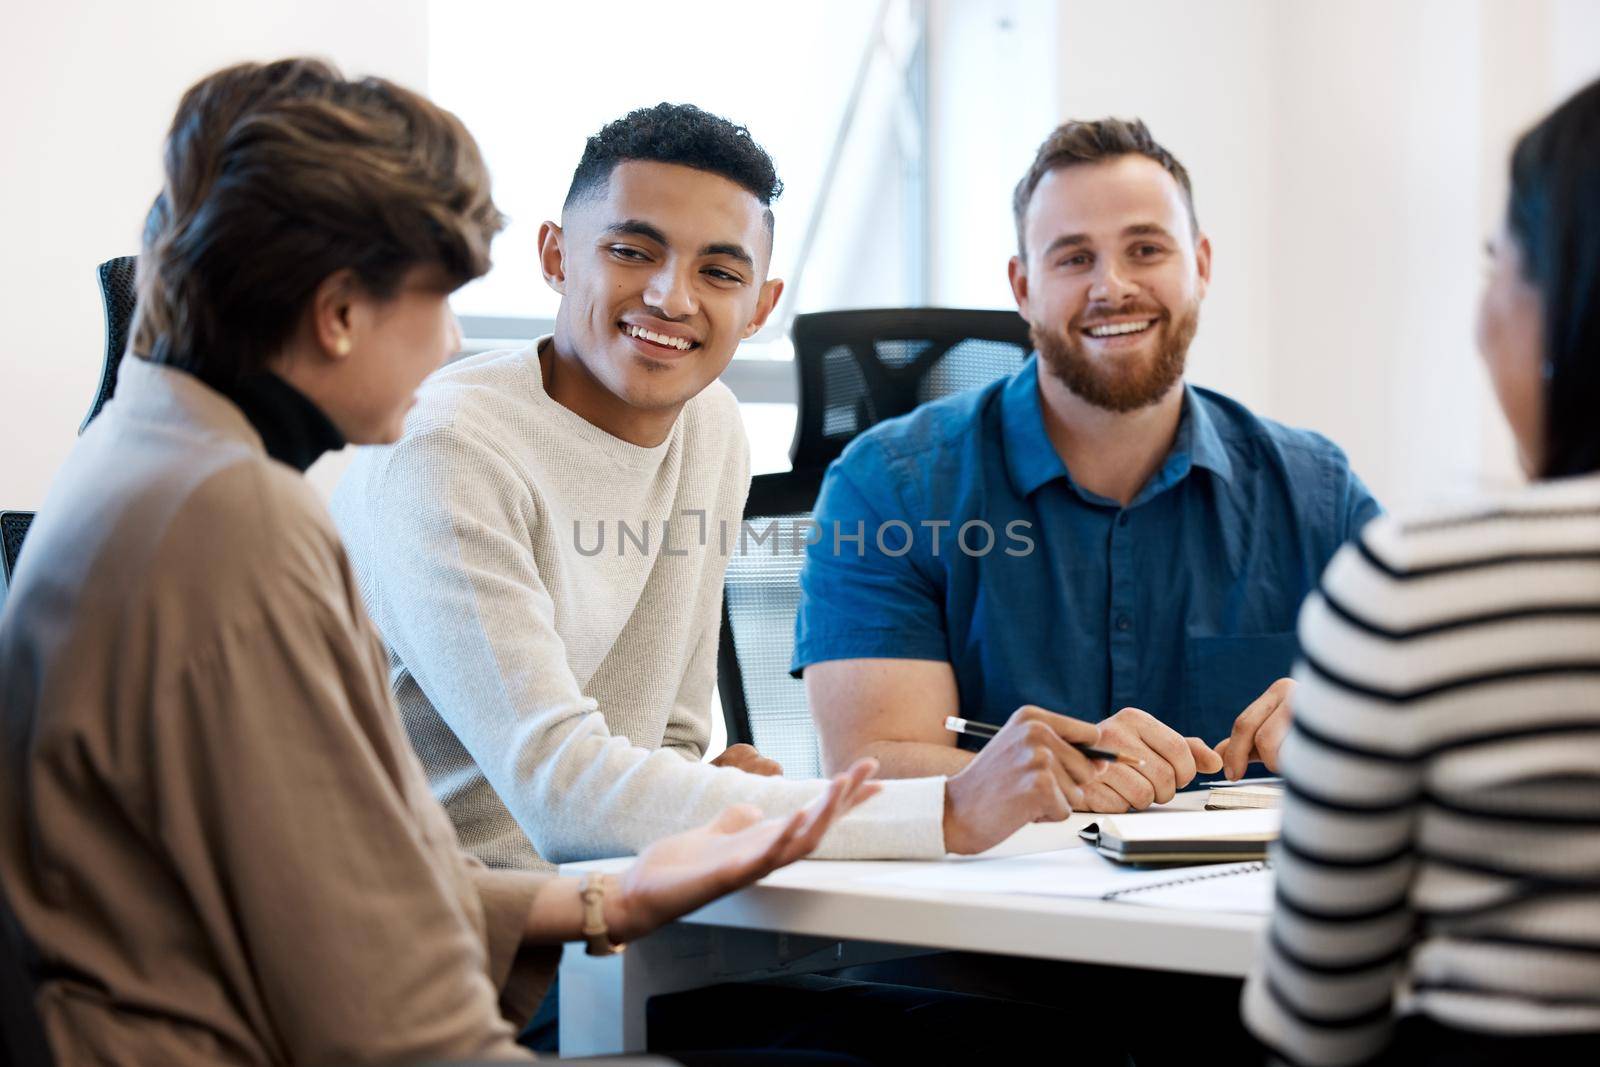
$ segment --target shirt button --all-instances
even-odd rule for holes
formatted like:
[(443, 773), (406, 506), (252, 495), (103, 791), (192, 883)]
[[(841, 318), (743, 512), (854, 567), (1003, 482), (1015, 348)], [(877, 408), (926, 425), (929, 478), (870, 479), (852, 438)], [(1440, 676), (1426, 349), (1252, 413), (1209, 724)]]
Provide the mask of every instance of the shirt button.
[(1132, 625), (1131, 619), (1126, 615), (1118, 615), (1115, 621), (1115, 627), (1118, 631), (1125, 632), (1130, 630)]
[(1122, 512), (1118, 518), (1118, 526), (1127, 526), (1129, 522), (1129, 514), (1126, 512)]

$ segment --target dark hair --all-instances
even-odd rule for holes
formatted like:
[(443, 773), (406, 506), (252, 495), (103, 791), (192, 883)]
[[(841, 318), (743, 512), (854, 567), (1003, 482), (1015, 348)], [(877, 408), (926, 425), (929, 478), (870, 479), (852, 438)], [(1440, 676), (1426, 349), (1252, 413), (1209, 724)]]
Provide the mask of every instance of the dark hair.
[(327, 62), (288, 58), (271, 64), (242, 64), (213, 73), (187, 90), (179, 105), (164, 147), (164, 184), (147, 218), (138, 270), (139, 302), (132, 349), (146, 359), (184, 369), (220, 389), (261, 368), (286, 344), (316, 287), (337, 271), (350, 269), (361, 286), (380, 300), (392, 296), (409, 268), (436, 264), (456, 286), (488, 271), (490, 241), (505, 223), (491, 198), (488, 173), (474, 141), (458, 119), (413, 92), (376, 77), (349, 82)]
[(1522, 254), (1525, 278), (1542, 294), (1543, 342), (1547, 382), (1543, 477), (1562, 477), (1600, 470), (1600, 80), (1579, 91), (1519, 139), (1511, 157), (1507, 225)]
[(1160, 164), (1176, 181), (1183, 194), (1192, 230), (1198, 236), (1199, 230), (1189, 175), (1183, 165), (1154, 139), (1142, 121), (1107, 118), (1094, 121), (1069, 120), (1056, 128), (1039, 147), (1032, 165), (1016, 186), (1013, 198), (1013, 210), (1020, 256), (1026, 257), (1024, 223), (1027, 208), (1038, 185), (1049, 172), (1062, 168), (1105, 161), (1132, 154), (1142, 155)]
[(664, 103), (635, 110), (607, 124), (587, 140), (563, 205), (567, 207), (605, 185), (615, 167), (623, 162), (638, 161), (678, 164), (719, 175), (746, 189), (769, 209), (764, 215), (770, 232), (773, 222), (770, 205), (784, 190), (770, 155), (752, 138), (747, 128), (691, 105)]

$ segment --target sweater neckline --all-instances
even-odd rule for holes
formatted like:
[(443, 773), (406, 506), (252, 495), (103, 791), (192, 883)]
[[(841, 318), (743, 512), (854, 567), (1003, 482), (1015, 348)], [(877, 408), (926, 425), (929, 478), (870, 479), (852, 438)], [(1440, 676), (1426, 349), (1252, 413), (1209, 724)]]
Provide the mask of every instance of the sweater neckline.
[(637, 445), (612, 435), (561, 404), (548, 394), (544, 384), (542, 370), (542, 355), (553, 339), (553, 335), (546, 335), (537, 339), (526, 351), (525, 367), (529, 378), (529, 391), (535, 405), (557, 423), (607, 459), (619, 466), (643, 472), (649, 472), (658, 469), (683, 432), (683, 413), (679, 414), (666, 438), (656, 446)]
[(224, 393), (242, 412), (260, 436), (267, 455), (303, 473), (326, 452), (343, 448), (347, 442), (339, 430), (319, 407), (304, 394), (273, 372), (264, 371), (242, 378)]

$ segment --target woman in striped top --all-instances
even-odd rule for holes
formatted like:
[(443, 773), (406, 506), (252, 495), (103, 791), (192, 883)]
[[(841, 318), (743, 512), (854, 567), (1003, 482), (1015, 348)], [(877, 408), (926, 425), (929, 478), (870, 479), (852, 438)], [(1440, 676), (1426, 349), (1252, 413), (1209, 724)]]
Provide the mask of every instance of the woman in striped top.
[(1335, 558), (1301, 616), (1302, 661), (1291, 732), (1280, 757), (1289, 788), (1277, 857), (1278, 897), (1262, 959), (1243, 996), (1246, 1022), (1271, 1050), (1296, 1063), (1340, 1066), (1387, 1056), (1402, 1063), (1600, 1063), (1600, 81), (1580, 91), (1520, 140), (1512, 155), (1509, 205), (1480, 308), (1478, 342), (1533, 485), (1513, 494), (1415, 522), (1376, 520)]

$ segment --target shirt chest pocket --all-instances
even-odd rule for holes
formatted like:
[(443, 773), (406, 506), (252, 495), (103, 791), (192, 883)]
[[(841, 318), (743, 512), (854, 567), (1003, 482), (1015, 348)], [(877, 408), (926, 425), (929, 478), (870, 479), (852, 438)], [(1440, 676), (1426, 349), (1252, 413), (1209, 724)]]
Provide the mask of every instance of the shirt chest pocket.
[(1201, 738), (1211, 745), (1228, 735), (1237, 716), (1275, 681), (1289, 675), (1298, 653), (1298, 641), (1293, 631), (1275, 633), (1195, 637), (1187, 638), (1185, 650), (1185, 678), (1191, 724)]

